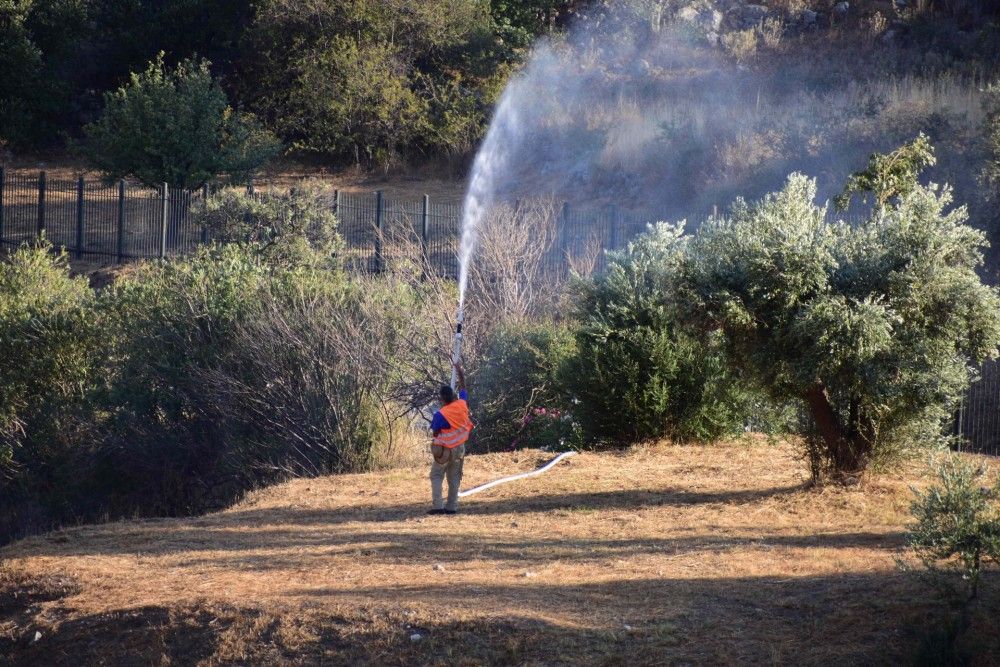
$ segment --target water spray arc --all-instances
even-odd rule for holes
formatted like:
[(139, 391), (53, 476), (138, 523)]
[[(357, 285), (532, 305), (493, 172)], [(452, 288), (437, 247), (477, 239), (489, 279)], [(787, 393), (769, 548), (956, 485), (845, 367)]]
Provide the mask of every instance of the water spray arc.
[(451, 379), (451, 387), (455, 391), (457, 383), (457, 364), (461, 362), (462, 330), (464, 319), (464, 308), (460, 304), (456, 316), (456, 330), (454, 338), (454, 344), (452, 358), (453, 365)]

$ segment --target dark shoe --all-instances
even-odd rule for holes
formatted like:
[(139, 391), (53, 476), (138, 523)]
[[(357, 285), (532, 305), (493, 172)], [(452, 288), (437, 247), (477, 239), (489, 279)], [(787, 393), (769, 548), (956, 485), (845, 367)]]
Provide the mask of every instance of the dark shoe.
[(427, 511), (428, 516), (429, 515), (442, 515), (448, 513), (448, 511), (444, 509), (431, 509)]
[(453, 515), (457, 514), (457, 510), (443, 509), (443, 513), (447, 515)]

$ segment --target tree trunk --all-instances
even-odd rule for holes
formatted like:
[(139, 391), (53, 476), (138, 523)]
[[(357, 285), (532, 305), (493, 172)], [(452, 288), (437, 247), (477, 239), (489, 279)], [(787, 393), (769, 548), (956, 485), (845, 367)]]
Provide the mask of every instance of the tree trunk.
[(874, 428), (864, 416), (860, 407), (853, 400), (850, 409), (850, 424), (845, 428), (831, 404), (825, 388), (821, 383), (810, 388), (804, 395), (835, 474), (839, 477), (855, 476), (864, 472), (873, 446), (873, 432)]

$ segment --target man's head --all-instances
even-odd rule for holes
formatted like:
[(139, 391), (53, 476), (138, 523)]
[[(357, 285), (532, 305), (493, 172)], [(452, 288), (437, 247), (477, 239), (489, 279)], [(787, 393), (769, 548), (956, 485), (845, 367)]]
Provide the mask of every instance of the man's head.
[(441, 385), (439, 393), (440, 399), (443, 405), (447, 405), (457, 399), (454, 391), (452, 387), (448, 385)]

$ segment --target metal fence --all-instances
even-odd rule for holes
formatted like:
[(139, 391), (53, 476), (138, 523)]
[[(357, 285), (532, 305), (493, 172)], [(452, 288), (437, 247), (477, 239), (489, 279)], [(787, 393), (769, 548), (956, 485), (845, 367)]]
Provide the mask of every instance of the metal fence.
[[(197, 223), (195, 214), (206, 202), (208, 187), (192, 191), (149, 188), (122, 180), (110, 185), (100, 181), (47, 179), (46, 172), (26, 174), (0, 169), (0, 246), (16, 246), (44, 235), (55, 245), (66, 248), (75, 258), (113, 264), (141, 258), (162, 258), (189, 253), (209, 239), (207, 231)], [(392, 257), (413, 251), (401, 245), (408, 241), (420, 245), (432, 269), (440, 276), (457, 277), (457, 250), (461, 207), (453, 202), (432, 202), (429, 196), (407, 201), (388, 198), (380, 192), (368, 194), (333, 191), (329, 203), (339, 220), (339, 229), (347, 245), (347, 265), (354, 270), (379, 272)], [(654, 214), (608, 206), (600, 208), (574, 207), (564, 203), (558, 214), (556, 241), (546, 260), (550, 268), (567, 269), (572, 257), (621, 246), (658, 218)], [(1000, 363), (986, 363), (955, 415), (953, 431), (963, 449), (1000, 455)]]
[(83, 179), (48, 179), (45, 171), (35, 174), (9, 172), (0, 167), (0, 245), (17, 246), (43, 235), (56, 246), (66, 248), (75, 258), (118, 263), (134, 259), (161, 257), (188, 253), (205, 240), (204, 231), (193, 222), (192, 211), (203, 203), (207, 189), (192, 191), (148, 188), (121, 181), (111, 184)]
[[(164, 258), (188, 253), (209, 240), (208, 233), (195, 220), (208, 195), (208, 187), (191, 191), (149, 187), (123, 180), (113, 183), (83, 179), (48, 179), (46, 172), (29, 173), (0, 169), (0, 245), (17, 246), (43, 235), (56, 246), (65, 248), (76, 259), (107, 263), (120, 263), (141, 258)], [(380, 193), (331, 192), (328, 204), (339, 220), (339, 230), (347, 245), (347, 263), (354, 270), (379, 272), (387, 260), (403, 252), (402, 242), (419, 243), (432, 269), (440, 276), (456, 277), (461, 206), (457, 203), (432, 201), (429, 196), (407, 200), (390, 198)], [(572, 207), (565, 203), (558, 212), (556, 241), (546, 260), (549, 269), (567, 269), (571, 258), (622, 245), (657, 217), (651, 213), (608, 206), (601, 208)]]
[(1000, 362), (992, 361), (986, 363), (980, 370), (980, 378), (970, 388), (967, 394), (963, 399), (955, 416), (953, 434), (958, 437), (960, 450), (1000, 455)]

